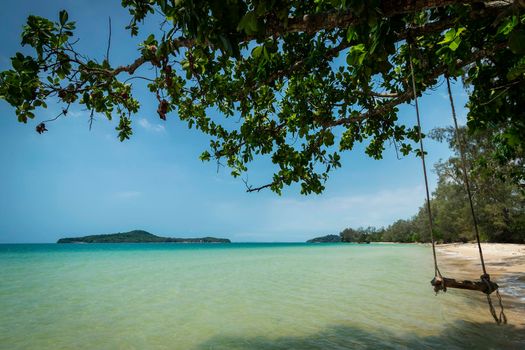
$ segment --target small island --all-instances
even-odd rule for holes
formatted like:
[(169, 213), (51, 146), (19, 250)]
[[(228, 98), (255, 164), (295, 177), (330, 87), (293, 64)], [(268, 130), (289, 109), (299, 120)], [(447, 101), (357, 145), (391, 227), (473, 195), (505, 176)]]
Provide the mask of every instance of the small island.
[(62, 238), (57, 241), (57, 243), (231, 243), (230, 239), (212, 237), (194, 238), (181, 238), (161, 237), (142, 230), (135, 230), (127, 232), (110, 234), (92, 235), (82, 237)]
[(372, 227), (367, 228), (360, 228), (356, 229), (348, 228), (345, 229), (337, 235), (331, 234), (314, 238), (306, 241), (308, 243), (349, 243), (368, 244), (372, 241), (382, 241), (378, 235), (381, 231), (378, 230)]
[(314, 239), (307, 240), (307, 243), (337, 243), (341, 242), (341, 237), (338, 235), (330, 234), (325, 236), (313, 238)]

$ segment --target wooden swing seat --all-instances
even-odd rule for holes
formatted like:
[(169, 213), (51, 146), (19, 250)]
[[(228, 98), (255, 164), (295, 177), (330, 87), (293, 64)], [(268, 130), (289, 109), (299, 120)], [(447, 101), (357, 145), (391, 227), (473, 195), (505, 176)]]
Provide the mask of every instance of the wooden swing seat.
[(470, 280), (457, 281), (456, 279), (448, 278), (442, 277), (444, 278), (435, 277), (431, 282), (434, 289), (437, 292), (441, 290), (446, 291), (447, 288), (454, 288), (459, 289), (479, 291), (489, 295), (500, 287), (497, 284), (481, 276), (480, 281), (468, 281)]

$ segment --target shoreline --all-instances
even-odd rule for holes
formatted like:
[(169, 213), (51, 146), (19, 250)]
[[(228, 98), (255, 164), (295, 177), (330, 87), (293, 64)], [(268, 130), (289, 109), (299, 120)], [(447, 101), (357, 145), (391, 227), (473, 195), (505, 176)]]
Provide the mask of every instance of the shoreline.
[[(509, 323), (520, 328), (525, 328), (525, 244), (495, 243), (481, 243), (486, 269), (492, 280), (500, 285), (500, 291)], [(439, 265), (444, 276), (459, 279), (472, 280), (478, 279), (482, 272), (478, 246), (474, 243), (452, 243), (435, 245)]]

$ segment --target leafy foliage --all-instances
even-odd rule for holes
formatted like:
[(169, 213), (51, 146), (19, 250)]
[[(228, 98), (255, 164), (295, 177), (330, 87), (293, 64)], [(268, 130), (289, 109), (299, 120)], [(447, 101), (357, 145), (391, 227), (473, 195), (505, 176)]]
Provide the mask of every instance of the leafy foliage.
[[(466, 157), (470, 170), (470, 181), (476, 215), (483, 240), (493, 242), (512, 242), (521, 243), (525, 242), (525, 193), (515, 183), (504, 180), (501, 175), (513, 174), (515, 168), (523, 168), (523, 155), (516, 161), (502, 165), (493, 161), (492, 153), (497, 151), (497, 146), (493, 143), (494, 135), (502, 132), (491, 133), (478, 131), (467, 136)], [(435, 167), (438, 175), (438, 185), (431, 200), (434, 222), (435, 238), (441, 242), (467, 242), (475, 239), (470, 209), (464, 185), (458, 148), (454, 130), (451, 128), (434, 130), (430, 135), (435, 139), (448, 142), (456, 154), (445, 161), (437, 163)], [(407, 242), (429, 242), (428, 219), (425, 205), (423, 205), (415, 216), (407, 220), (398, 220), (386, 228), (345, 229), (340, 234), (344, 241), (355, 242), (361, 240)], [(463, 134), (467, 129), (460, 129)]]
[(381, 241), (384, 230), (382, 229), (377, 229), (373, 227), (361, 228), (361, 227), (356, 229), (348, 228), (344, 229), (343, 231), (339, 233), (342, 242), (353, 243), (369, 243), (372, 241)]
[[(180, 120), (210, 136), (210, 149), (202, 153), (201, 160), (223, 162), (230, 167), (233, 176), (241, 176), (256, 157), (267, 156), (275, 165), (275, 172), (269, 184), (248, 188), (253, 191), (269, 188), (279, 194), (285, 185), (300, 183), (302, 193), (321, 193), (330, 171), (341, 166), (339, 152), (353, 149), (356, 143), (365, 142), (367, 155), (380, 159), (386, 142), (395, 141), (404, 155), (414, 150), (414, 142), (418, 141), (418, 130), (398, 122), (397, 106), (413, 99), (408, 62), (412, 61), (418, 94), (436, 85), (440, 76), (463, 77), (471, 86), (469, 127), (476, 130), (500, 128), (504, 131), (493, 140), (503, 161), (511, 159), (523, 149), (524, 137), (523, 97), (525, 92), (524, 37), (525, 19), (523, 1), (402, 1), (311, 0), (307, 1), (247, 0), (121, 0), (132, 18), (128, 27), (132, 36), (137, 35), (146, 17), (161, 15), (164, 20), (161, 34), (152, 33), (140, 46), (140, 56), (128, 65), (113, 67), (106, 56), (100, 63), (76, 51), (73, 33), (75, 26), (65, 11), (60, 11), (57, 22), (31, 15), (22, 33), (22, 44), (33, 48), (36, 54), (28, 57), (18, 52), (12, 59), (12, 69), (0, 73), (0, 97), (15, 107), (19, 122), (33, 120), (37, 108), (46, 108), (49, 99), (58, 99), (65, 105), (60, 116), (66, 116), (70, 104), (79, 104), (91, 111), (90, 118), (96, 113), (120, 119), (117, 129), (121, 142), (132, 135), (132, 117), (139, 109), (139, 103), (133, 96), (134, 77), (139, 66), (153, 66), (157, 75), (149, 77), (149, 89), (158, 101), (158, 116), (164, 120), (171, 114), (177, 115)], [(46, 132), (46, 122), (38, 121), (38, 132)]]

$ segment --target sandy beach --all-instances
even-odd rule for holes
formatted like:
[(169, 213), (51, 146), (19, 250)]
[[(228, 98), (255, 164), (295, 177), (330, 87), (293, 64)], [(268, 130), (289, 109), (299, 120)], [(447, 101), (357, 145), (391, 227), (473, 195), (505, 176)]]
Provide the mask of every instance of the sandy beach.
[[(500, 285), (500, 292), (502, 296), (507, 315), (510, 324), (525, 328), (525, 244), (482, 243), (482, 249), (487, 271), (491, 276), (491, 279)], [(482, 273), (478, 247), (476, 243), (455, 243), (453, 244), (436, 245), (440, 269), (444, 276), (457, 279), (477, 280)]]

